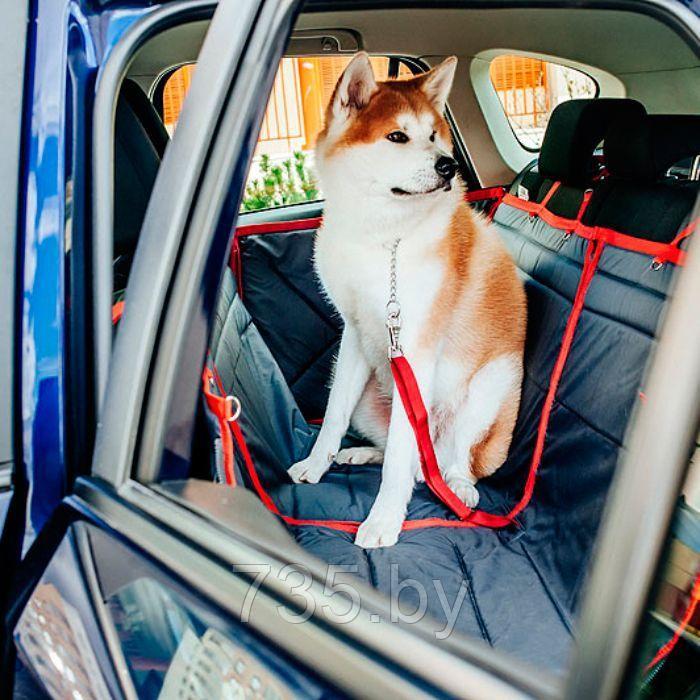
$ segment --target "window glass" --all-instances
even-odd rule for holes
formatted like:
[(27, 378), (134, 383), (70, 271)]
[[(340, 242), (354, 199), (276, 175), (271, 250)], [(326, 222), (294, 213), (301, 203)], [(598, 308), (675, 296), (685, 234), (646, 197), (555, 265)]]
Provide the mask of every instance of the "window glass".
[[(263, 122), (241, 209), (247, 211), (318, 200), (322, 197), (314, 172), (314, 149), (316, 138), (323, 126), (324, 113), (338, 79), (352, 56), (326, 56), (321, 57), (283, 58), (280, 64)], [(388, 79), (389, 59), (385, 57), (372, 57), (374, 71), (379, 81)], [(411, 71), (401, 63), (398, 77), (411, 76)]]
[[(322, 56), (318, 57), (288, 57), (281, 60), (264, 117), (241, 208), (244, 212), (318, 200), (322, 197), (314, 171), (314, 147), (317, 135), (322, 129), (325, 110), (337, 81), (352, 56)], [(174, 132), (195, 65), (185, 65), (172, 72), (163, 89), (163, 120), (170, 134)], [(378, 80), (386, 80), (389, 75), (389, 58), (372, 56), (371, 61)], [(400, 63), (398, 78), (409, 77), (412, 71), (404, 64)]]
[(576, 69), (530, 57), (515, 55), (500, 55), (492, 61), (490, 67), (490, 77), (513, 132), (522, 146), (529, 150), (539, 150), (551, 112), (558, 104), (571, 99), (596, 97), (598, 93), (597, 83), (588, 75)]
[(194, 64), (188, 64), (182, 66), (174, 71), (168, 78), (163, 89), (163, 98), (162, 102), (163, 109), (162, 118), (168, 133), (172, 136), (179, 118), (183, 103), (185, 97), (190, 85), (195, 66)]
[(696, 448), (695, 455), (675, 515), (670, 538), (656, 585), (656, 596), (649, 608), (641, 643), (638, 648), (640, 669), (635, 690), (631, 695), (636, 698), (662, 698), (687, 699), (700, 697), (700, 676), (698, 672), (700, 661), (700, 449)]

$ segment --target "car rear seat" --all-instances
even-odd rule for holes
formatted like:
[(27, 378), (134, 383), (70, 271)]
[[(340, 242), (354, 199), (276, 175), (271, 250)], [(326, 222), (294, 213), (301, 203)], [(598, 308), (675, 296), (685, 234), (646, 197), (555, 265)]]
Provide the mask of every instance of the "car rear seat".
[[(557, 392), (537, 482), (537, 497), (523, 516), (526, 528), (522, 543), (540, 560), (550, 561), (559, 577), (550, 579), (553, 589), (568, 608), (575, 609), (588, 556), (606, 492), (638, 394), (674, 272), (674, 265), (653, 266), (653, 255), (605, 244), (585, 299), (575, 335)], [(622, 156), (632, 135), (647, 132), (649, 122), (658, 119), (640, 114), (613, 124), (606, 136), (604, 152), (609, 176), (596, 184), (582, 221), (585, 228), (622, 231), (633, 240), (624, 243), (643, 247), (649, 239), (669, 244), (686, 225), (697, 191), (697, 183), (669, 183), (662, 177), (677, 156), (654, 165)], [(563, 335), (554, 310), (560, 305), (562, 319), (567, 317), (577, 278), (589, 241), (512, 206), (507, 198), (495, 214), (495, 223), (526, 278), (529, 308), (528, 355), (545, 357), (538, 345)], [(535, 369), (530, 362), (523, 392), (538, 391), (545, 385), (544, 363)], [(679, 133), (677, 144), (685, 155), (700, 151), (699, 128), (693, 139)], [(508, 464), (518, 462), (517, 451), (528, 448), (528, 437), (517, 436)], [(557, 538), (538, 540), (529, 524), (559, 533)], [(638, 147), (651, 148), (649, 133)], [(645, 218), (637, 217), (637, 206), (644, 208)], [(536, 313), (544, 306), (550, 309), (550, 313)], [(575, 510), (567, 508), (568, 503), (577, 503)]]
[[(499, 530), (463, 527), (419, 484), (407, 514), (412, 523), (393, 548), (365, 551), (352, 544), (355, 525), (366, 516), (379, 484), (380, 470), (375, 466), (334, 468), (317, 486), (295, 485), (288, 480), (285, 469), (309, 451), (316, 429), (305, 420), (281, 370), (248, 312), (269, 301), (276, 309), (263, 319), (267, 334), (274, 334), (270, 314), (280, 317), (290, 297), (273, 299), (262, 274), (257, 290), (247, 268), (258, 244), (267, 260), (282, 260), (294, 268), (288, 275), (307, 290), (313, 283), (310, 257), (311, 223), (299, 223), (295, 233), (248, 228), (244, 253), (233, 257), (246, 305), (242, 304), (233, 273), (227, 268), (221, 290), (205, 381), (208, 412), (216, 445), (214, 463), (221, 474), (227, 442), (235, 445), (236, 460), (227, 466), (236, 482), (254, 488), (269, 508), (282, 516), (301, 545), (330, 563), (347, 566), (382, 591), (397, 593), (396, 582), (414, 578), (428, 589), (428, 609), (436, 630), (445, 625), (445, 613), (439, 602), (435, 580), (452, 606), (464, 582), (468, 590), (455, 629), (534, 663), (562, 671), (567, 661), (578, 598), (605, 498), (632, 408), (637, 399), (646, 362), (675, 264), (651, 265), (653, 255), (619, 247), (595, 237), (610, 226), (609, 216), (634, 193), (652, 202), (649, 215), (659, 217), (654, 252), (667, 252), (679, 226), (689, 213), (693, 187), (663, 182), (665, 160), (646, 157), (632, 168), (629, 157), (619, 158), (628, 129), (640, 132), (638, 152), (658, 153), (657, 130), (637, 102), (597, 100), (555, 110), (548, 128), (537, 178), (542, 178), (532, 199), (517, 198), (517, 183), (495, 212), (494, 223), (520, 268), (528, 291), (529, 318), (523, 398), (511, 452), (504, 467), (480, 485), (483, 510), (503, 513), (521, 497), (531, 461), (547, 391), (554, 397), (532, 501), (517, 518), (520, 526)], [(552, 392), (551, 378), (573, 307), (580, 312), (561, 380)], [(590, 156), (608, 129), (605, 151), (611, 175), (586, 193), (596, 172)], [(628, 217), (616, 221), (628, 238), (647, 244), (631, 209)], [(225, 395), (238, 396), (243, 410), (237, 421), (225, 422)], [(677, 144), (666, 128), (673, 145), (660, 150), (688, 155), (700, 152), (700, 143)], [(419, 602), (416, 589), (405, 587), (399, 600), (406, 609)], [(560, 180), (544, 211), (532, 212)], [(690, 192), (682, 208), (675, 188)], [(320, 304), (318, 292), (306, 291), (310, 304)], [(584, 201), (588, 203), (581, 222), (575, 222)]]

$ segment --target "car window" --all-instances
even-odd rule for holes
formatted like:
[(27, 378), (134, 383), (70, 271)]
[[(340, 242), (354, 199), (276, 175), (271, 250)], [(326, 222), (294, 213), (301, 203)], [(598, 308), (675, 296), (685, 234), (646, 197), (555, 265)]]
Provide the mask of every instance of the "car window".
[[(352, 56), (321, 56), (317, 57), (286, 57), (281, 60), (262, 124), (240, 211), (252, 211), (320, 200), (322, 197), (314, 171), (314, 149), (316, 138), (323, 126), (324, 113), (336, 83)], [(194, 68), (193, 64), (182, 66), (171, 73), (163, 87), (162, 112), (165, 125), (170, 134), (174, 132)], [(388, 57), (379, 56), (370, 58), (378, 80), (385, 80), (389, 77), (390, 61)], [(398, 78), (407, 77), (413, 74), (405, 64), (399, 63)]]
[(162, 118), (166, 129), (172, 138), (178, 121), (185, 97), (189, 88), (196, 64), (186, 64), (173, 71), (167, 79), (163, 87), (162, 98)]
[(648, 609), (641, 641), (637, 648), (639, 673), (633, 698), (664, 698), (687, 699), (700, 697), (700, 677), (697, 672), (700, 661), (700, 448), (696, 448), (695, 455), (674, 516), (671, 533), (655, 585), (656, 593)]
[(504, 54), (493, 59), (490, 65), (490, 78), (511, 127), (520, 144), (528, 150), (535, 151), (539, 150), (550, 115), (557, 105), (571, 99), (596, 97), (598, 93), (598, 85), (589, 75), (573, 68), (527, 56)]

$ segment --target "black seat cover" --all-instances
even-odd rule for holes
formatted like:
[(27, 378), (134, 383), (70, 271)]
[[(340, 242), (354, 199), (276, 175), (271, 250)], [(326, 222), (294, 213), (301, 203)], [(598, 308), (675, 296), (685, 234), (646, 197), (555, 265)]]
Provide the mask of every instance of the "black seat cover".
[(687, 115), (640, 115), (633, 119), (614, 123), (606, 134), (604, 149), (605, 159), (610, 175), (597, 187), (583, 222), (626, 232), (630, 235), (654, 241), (669, 243), (687, 220), (698, 193), (698, 182), (678, 181), (665, 176), (672, 165), (689, 157), (700, 154), (700, 117)]
[(566, 217), (576, 216), (584, 190), (591, 186), (597, 169), (593, 156), (594, 150), (602, 141), (612, 123), (630, 123), (647, 113), (641, 103), (630, 99), (601, 98), (572, 100), (560, 104), (553, 112), (548, 123), (537, 165), (534, 169), (529, 169), (516, 179), (512, 193), (518, 195), (518, 184), (523, 185), (532, 201), (542, 201), (554, 181), (562, 183), (550, 201), (548, 207), (555, 214)]
[(114, 214), (114, 278), (113, 289), (117, 295), (125, 289), (133, 256), (148, 203), (158, 170), (169, 139), (168, 134), (159, 116), (145, 93), (134, 81), (126, 78), (121, 89), (116, 110), (115, 133)]

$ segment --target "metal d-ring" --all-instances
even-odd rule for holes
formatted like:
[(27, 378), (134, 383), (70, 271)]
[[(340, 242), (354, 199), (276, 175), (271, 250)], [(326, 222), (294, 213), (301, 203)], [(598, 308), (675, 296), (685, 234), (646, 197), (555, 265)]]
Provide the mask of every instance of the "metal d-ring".
[[(232, 395), (226, 395), (225, 400), (226, 421), (231, 422), (235, 421), (239, 418), (241, 411), (241, 404), (240, 400), (236, 397)], [(234, 405), (235, 405), (235, 410), (232, 410)]]

